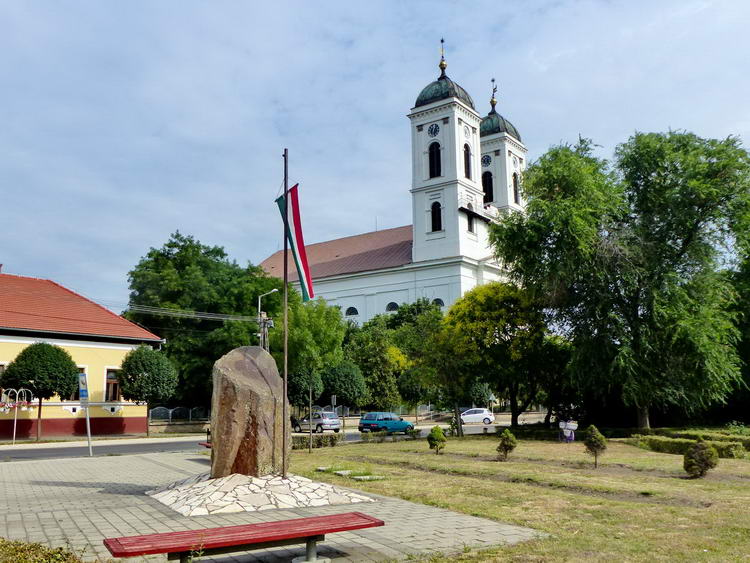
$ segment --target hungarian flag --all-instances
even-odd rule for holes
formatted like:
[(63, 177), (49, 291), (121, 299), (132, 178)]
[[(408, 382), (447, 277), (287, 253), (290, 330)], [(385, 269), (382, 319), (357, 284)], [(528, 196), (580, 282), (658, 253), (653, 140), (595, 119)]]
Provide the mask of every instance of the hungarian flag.
[[(298, 197), (298, 184), (296, 184), (288, 190), (289, 208), (287, 224), (288, 228), (286, 233), (297, 270), (304, 302), (314, 298), (312, 280), (308, 263), (306, 253), (302, 230)], [(278, 206), (283, 220), (287, 206), (283, 195), (275, 200)]]

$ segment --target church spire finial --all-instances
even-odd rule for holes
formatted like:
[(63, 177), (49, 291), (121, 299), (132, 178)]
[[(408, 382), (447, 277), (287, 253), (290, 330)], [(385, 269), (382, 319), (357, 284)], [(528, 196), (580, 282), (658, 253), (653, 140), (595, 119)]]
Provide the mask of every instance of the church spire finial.
[(497, 100), (495, 96), (497, 91), (497, 87), (495, 82), (495, 78), (491, 78), (492, 88), (492, 95), (490, 100), (491, 108), (491, 112), (489, 113), (494, 113), (495, 111), (495, 107), (497, 103)]
[(447, 67), (447, 63), (445, 60), (444, 53), (445, 55), (444, 48), (444, 38), (441, 38), (440, 43), (441, 41), (441, 59), (439, 65), (440, 70), (441, 68), (441, 73), (440, 78), (442, 78), (446, 77), (445, 70)]

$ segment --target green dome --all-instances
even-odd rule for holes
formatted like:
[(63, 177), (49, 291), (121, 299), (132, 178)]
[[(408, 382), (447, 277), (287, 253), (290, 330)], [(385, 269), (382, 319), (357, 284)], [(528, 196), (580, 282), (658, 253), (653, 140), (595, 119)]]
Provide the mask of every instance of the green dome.
[(475, 108), (472, 98), (462, 87), (443, 74), (439, 79), (431, 83), (422, 90), (415, 103), (415, 107), (418, 107), (430, 104), (434, 102), (454, 97), (458, 98), (474, 110)]
[(521, 137), (517, 129), (507, 120), (495, 111), (493, 107), (489, 114), (482, 120), (480, 127), (480, 137), (497, 133), (506, 133), (521, 141)]

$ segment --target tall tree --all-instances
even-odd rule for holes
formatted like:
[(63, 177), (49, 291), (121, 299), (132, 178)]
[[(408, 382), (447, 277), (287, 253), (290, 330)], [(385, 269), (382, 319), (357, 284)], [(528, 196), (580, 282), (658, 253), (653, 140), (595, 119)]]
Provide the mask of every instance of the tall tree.
[[(290, 403), (299, 406), (307, 406), (310, 386), (313, 391), (313, 400), (317, 400), (323, 392), (322, 372), (340, 363), (343, 358), (342, 344), (347, 328), (339, 308), (335, 306), (328, 306), (322, 298), (304, 303), (297, 291), (289, 293), (288, 382), (288, 396)], [(281, 372), (283, 368), (283, 332), (279, 323), (271, 334), (270, 341), (271, 351)]]
[[(128, 353), (123, 360), (118, 377), (122, 396), (127, 400), (145, 403), (147, 409), (155, 403), (168, 400), (175, 392), (178, 382), (178, 374), (173, 364), (163, 353), (142, 345)], [(147, 435), (151, 432), (147, 423)]]
[(648, 427), (650, 407), (676, 405), (691, 411), (722, 400), (740, 379), (739, 362), (734, 346), (737, 334), (729, 307), (733, 294), (727, 278), (716, 273), (723, 259), (737, 252), (745, 255), (750, 241), (750, 158), (737, 139), (703, 139), (689, 133), (671, 132), (664, 134), (636, 134), (617, 148), (612, 164), (595, 157), (589, 141), (581, 141), (576, 147), (556, 146), (528, 169), (523, 187), (529, 203), (525, 214), (512, 214), (492, 229), (491, 240), (500, 259), (508, 266), (512, 278), (544, 299), (574, 346), (572, 368), (580, 380), (603, 390), (614, 387), (621, 389), (623, 401), (637, 409), (639, 426)]
[(22, 350), (14, 360), (10, 363), (2, 374), (1, 386), (7, 388), (28, 388), (38, 399), (36, 439), (40, 440), (42, 428), (42, 401), (50, 399), (54, 395), (64, 398), (68, 398), (78, 385), (78, 369), (68, 352), (58, 346), (41, 342), (30, 345)]
[(358, 366), (350, 360), (344, 359), (339, 363), (323, 370), (322, 379), (324, 387), (324, 396), (329, 397), (336, 394), (337, 404), (352, 407), (357, 407), (365, 404), (369, 397), (366, 382)]
[(531, 298), (527, 292), (509, 284), (493, 282), (475, 288), (467, 293), (453, 305), (446, 318), (446, 327), (457, 347), (458, 351), (493, 388), (499, 396), (508, 398), (511, 410), (511, 426), (518, 426), (518, 416), (533, 403), (540, 388), (540, 363), (536, 360), (542, 349), (547, 328), (541, 306)]
[[(175, 232), (160, 249), (152, 248), (129, 273), (130, 304), (185, 310), (237, 315), (253, 316), (257, 314), (257, 296), (282, 285), (279, 280), (267, 276), (260, 268), (250, 265), (244, 268), (230, 260), (222, 247), (204, 245), (191, 236)], [(164, 316), (127, 311), (124, 316), (167, 339), (164, 351), (177, 367), (180, 379), (176, 399), (187, 405), (209, 405), (211, 395), (211, 375), (214, 362), (233, 348), (257, 342), (257, 326), (253, 323), (230, 321), (219, 322), (211, 320)], [(280, 311), (279, 293), (266, 296), (262, 306), (270, 315), (278, 318)]]

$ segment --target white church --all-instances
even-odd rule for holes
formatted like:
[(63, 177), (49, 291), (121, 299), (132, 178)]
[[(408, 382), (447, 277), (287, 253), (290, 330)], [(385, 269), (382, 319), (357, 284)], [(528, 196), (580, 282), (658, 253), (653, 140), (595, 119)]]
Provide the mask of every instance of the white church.
[[(519, 186), (527, 151), (516, 128), (495, 110), (496, 102), (493, 91), (490, 111), (483, 119), (478, 112), (470, 95), (446, 75), (447, 62), (441, 56), (439, 77), (422, 90), (409, 114), (412, 142), (412, 224), (306, 245), (316, 298), (322, 296), (330, 305), (339, 305), (345, 318), (361, 324), (378, 314), (396, 311), (401, 304), (426, 298), (447, 310), (462, 295), (478, 285), (501, 278), (501, 270), (494, 258), (488, 240), (489, 225), (505, 213), (524, 209)], [(260, 264), (271, 276), (283, 277), (283, 251), (278, 251)], [(296, 283), (296, 271), (290, 257), (289, 278)]]

